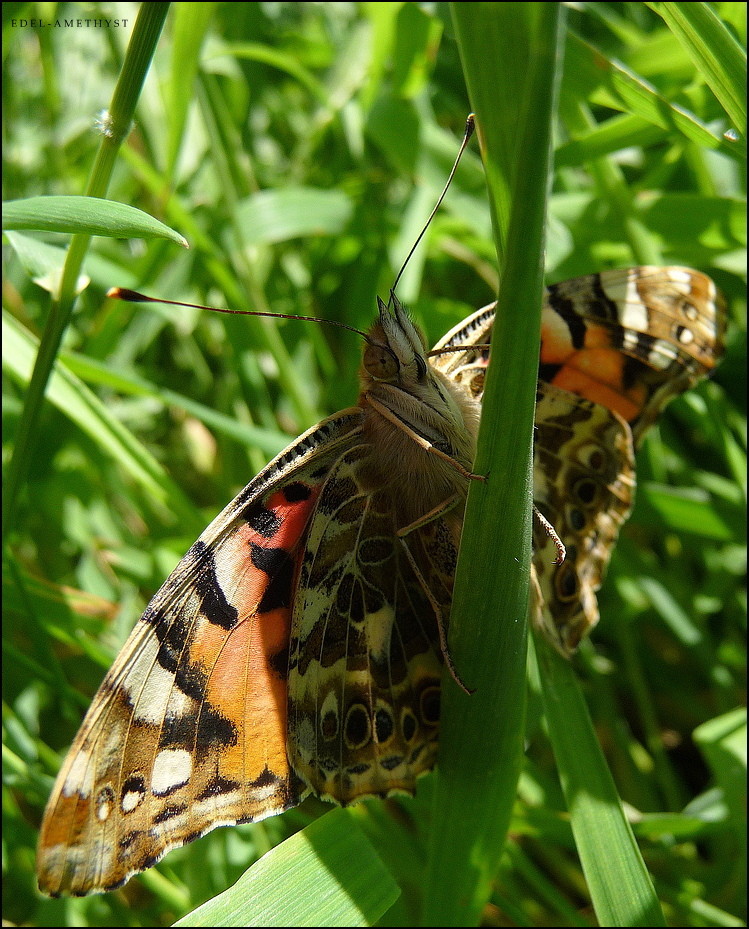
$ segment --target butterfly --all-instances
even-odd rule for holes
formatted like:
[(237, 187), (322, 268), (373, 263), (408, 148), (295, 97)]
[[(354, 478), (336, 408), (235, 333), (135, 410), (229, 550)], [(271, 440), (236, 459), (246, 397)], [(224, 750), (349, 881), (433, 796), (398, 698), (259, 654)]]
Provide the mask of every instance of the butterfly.
[[(344, 806), (365, 797), (414, 792), (417, 777), (433, 767), (437, 758), (441, 677), (449, 656), (446, 640), (465, 500), (473, 462), (495, 307), (485, 306), (453, 329), (429, 353), (421, 333), (393, 294), (365, 338), (358, 405), (329, 417), (302, 435), (253, 479), (204, 531), (153, 598), (100, 687), (58, 776), (42, 822), (37, 861), (40, 888), (46, 893), (79, 895), (112, 890), (178, 847), (221, 825), (257, 821), (295, 806), (310, 793)], [(543, 314), (534, 457), (534, 503), (544, 518), (534, 528), (535, 623), (568, 656), (598, 620), (596, 597), (617, 535), (632, 506), (635, 446), (666, 402), (710, 372), (722, 353), (725, 314), (712, 280), (699, 272), (677, 267), (644, 267), (591, 275), (548, 287)], [(566, 546), (567, 558), (558, 564), (554, 534), (543, 527), (548, 520)]]

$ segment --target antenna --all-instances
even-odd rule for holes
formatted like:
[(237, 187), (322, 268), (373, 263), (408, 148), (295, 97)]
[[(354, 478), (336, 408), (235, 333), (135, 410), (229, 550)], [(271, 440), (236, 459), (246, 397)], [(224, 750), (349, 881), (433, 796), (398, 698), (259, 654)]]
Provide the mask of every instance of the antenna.
[(475, 118), (472, 112), (467, 118), (463, 139), (455, 161), (444, 188), (425, 224), (411, 249), (401, 267), (390, 290), (391, 300), (394, 295), (394, 292), (408, 262), (419, 244), (445, 196), (454, 176), (463, 153), (475, 129)]
[(377, 344), (363, 331), (336, 320), (301, 315), (277, 313), (265, 311), (243, 310), (236, 310), (151, 297), (136, 291), (119, 287), (114, 287), (107, 292), (106, 297), (112, 299), (117, 299), (129, 302), (149, 302), (212, 311), (232, 315), (248, 315), (273, 318), (291, 319), (305, 321), (310, 321), (332, 325), (351, 331), (361, 336), (370, 344)]
[[(374, 340), (365, 332), (336, 320), (300, 315), (248, 310), (236, 310), (156, 298), (126, 288), (114, 287), (107, 292), (106, 297), (113, 299), (117, 299), (129, 302), (145, 302), (166, 304), (235, 315), (250, 315), (264, 317), (290, 319), (323, 323), (351, 331), (363, 337), (368, 344), (383, 348), (392, 355), (392, 351), (387, 347)], [(444, 188), (436, 204), (414, 244), (410, 250), (390, 290), (390, 303), (395, 295), (395, 289), (407, 264), (424, 235), (429, 225), (441, 204), (451, 183), (462, 155), (475, 129), (474, 114), (470, 113), (467, 119), (463, 140)], [(447, 348), (440, 351), (451, 351), (459, 349)]]

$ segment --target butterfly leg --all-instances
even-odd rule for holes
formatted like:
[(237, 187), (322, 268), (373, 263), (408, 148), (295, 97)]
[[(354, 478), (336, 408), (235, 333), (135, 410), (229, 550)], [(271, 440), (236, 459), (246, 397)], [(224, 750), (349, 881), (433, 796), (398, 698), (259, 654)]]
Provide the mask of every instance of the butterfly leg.
[(470, 695), (473, 691), (463, 682), (458, 673), (450, 654), (447, 639), (446, 619), (442, 607), (433, 593), (432, 586), (425, 579), (410, 548), (406, 536), (440, 519), (462, 501), (462, 495), (454, 494), (410, 524), (398, 530), (397, 534), (409, 564), (434, 612), (436, 619), (442, 656), (446, 666), (452, 678), (464, 692)]
[(441, 653), (446, 666), (451, 676), (455, 682), (466, 694), (470, 695), (475, 692), (463, 682), (457, 670), (451, 657), (447, 640), (447, 632), (442, 609), (430, 589), (417, 565), (405, 539), (400, 540), (410, 565), (434, 611), (438, 629)]
[(403, 528), (397, 530), (397, 534), (399, 538), (403, 538), (412, 532), (440, 518), (446, 514), (462, 501), (463, 497), (457, 493), (452, 495), (425, 514)]
[(486, 476), (473, 473), (465, 468), (451, 456), (437, 448), (427, 439), (420, 435), (406, 424), (390, 409), (367, 393), (366, 398), (370, 406), (386, 419), (406, 434), (418, 445), (428, 452), (446, 461), (460, 474), (468, 480), (486, 481)]
[(535, 505), (533, 507), (534, 515), (544, 530), (555, 546), (557, 551), (557, 556), (553, 562), (554, 565), (560, 565), (564, 562), (566, 555), (566, 548), (557, 533), (553, 525), (546, 519)]

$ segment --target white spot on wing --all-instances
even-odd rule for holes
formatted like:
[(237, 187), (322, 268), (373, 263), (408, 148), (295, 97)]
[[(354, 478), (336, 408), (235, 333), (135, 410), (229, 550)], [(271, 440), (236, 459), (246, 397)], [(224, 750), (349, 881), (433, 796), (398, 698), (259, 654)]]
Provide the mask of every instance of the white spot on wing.
[(129, 791), (122, 797), (121, 806), (123, 813), (131, 813), (141, 803), (144, 797), (144, 793), (139, 791)]
[(367, 643), (370, 654), (381, 660), (385, 658), (390, 654), (391, 638), (395, 620), (393, 608), (390, 604), (386, 604), (378, 610), (367, 614), (363, 625), (367, 635)]
[(103, 822), (107, 820), (110, 814), (111, 810), (111, 803), (107, 800), (103, 800), (99, 802), (97, 809), (97, 817), (99, 821)]
[(162, 795), (187, 783), (192, 773), (192, 758), (190, 752), (184, 749), (163, 749), (156, 756), (153, 767), (151, 788), (154, 795)]
[(686, 345), (691, 344), (694, 340), (694, 333), (689, 328), (681, 327), (677, 334), (678, 341), (682, 344)]
[(691, 286), (693, 278), (693, 272), (687, 269), (672, 266), (668, 268), (668, 278), (673, 282)]
[(625, 300), (622, 309), (620, 319), (621, 324), (629, 328), (642, 332), (647, 332), (649, 328), (647, 310), (640, 296), (637, 286), (636, 278), (630, 275), (627, 279)]

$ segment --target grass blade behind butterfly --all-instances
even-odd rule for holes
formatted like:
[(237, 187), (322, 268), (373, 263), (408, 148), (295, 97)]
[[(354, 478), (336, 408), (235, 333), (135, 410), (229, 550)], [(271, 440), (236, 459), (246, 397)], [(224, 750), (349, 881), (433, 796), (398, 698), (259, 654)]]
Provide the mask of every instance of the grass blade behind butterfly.
[(573, 666), (538, 636), (535, 651), (546, 718), (577, 848), (599, 924), (603, 926), (665, 926), (659, 903), (598, 740)]
[(448, 680), (445, 685), (439, 773), (422, 925), (475, 925), (488, 897), (508, 826), (521, 761), (525, 697), (525, 630), (530, 552), (530, 466), (538, 351), (552, 111), (562, 8), (556, 3), (452, 5), (468, 85), (475, 111), (493, 209), (493, 218), (502, 279), (493, 338), (492, 372), (487, 379), (476, 472), (491, 475), (485, 484), (474, 483), (470, 491), (457, 575), (451, 633), (452, 655), (461, 674), (476, 692), (469, 698)]

